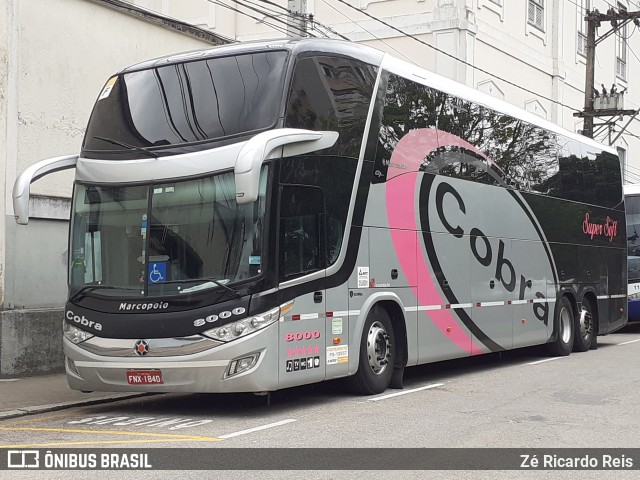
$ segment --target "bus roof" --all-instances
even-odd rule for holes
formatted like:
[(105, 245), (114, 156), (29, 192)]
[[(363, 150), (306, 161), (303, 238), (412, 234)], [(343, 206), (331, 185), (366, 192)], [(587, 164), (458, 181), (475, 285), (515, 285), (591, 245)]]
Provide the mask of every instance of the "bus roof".
[(327, 54), (333, 54), (356, 58), (368, 63), (379, 66), (385, 53), (369, 46), (340, 40), (328, 39), (280, 39), (278, 40), (245, 42), (219, 46), (203, 50), (197, 50), (170, 55), (142, 62), (123, 69), (120, 73), (125, 73), (162, 66), (200, 60), (205, 59), (274, 49), (289, 50), (297, 54), (307, 52), (315, 52)]
[(569, 138), (589, 146), (617, 155), (617, 150), (599, 143), (589, 138), (568, 130), (554, 123), (514, 105), (405, 61), (369, 46), (337, 39), (314, 39), (281, 39), (262, 41), (242, 42), (171, 55), (145, 61), (123, 69), (120, 73), (127, 73), (162, 66), (218, 57), (275, 49), (286, 49), (295, 54), (308, 53), (334, 54), (354, 58), (422, 83), (444, 92), (481, 105)]

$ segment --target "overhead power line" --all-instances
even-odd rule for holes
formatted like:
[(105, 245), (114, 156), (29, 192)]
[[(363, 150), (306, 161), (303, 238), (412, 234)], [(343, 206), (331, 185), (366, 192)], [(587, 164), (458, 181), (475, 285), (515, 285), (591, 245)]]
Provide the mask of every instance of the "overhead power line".
[[(285, 35), (285, 36), (289, 36), (287, 30), (262, 18), (254, 16), (230, 5), (228, 5), (219, 0), (206, 0), (210, 3), (217, 5), (253, 19), (264, 24)], [(274, 21), (284, 25), (288, 28), (292, 28), (299, 31), (301, 36), (303, 36), (308, 33), (307, 31), (299, 28), (296, 24), (287, 22), (288, 21), (282, 19), (263, 10), (257, 9), (257, 8), (242, 4), (242, 2), (235, 0), (231, 0), (235, 3), (243, 7), (257, 12)]]
[(575, 108), (559, 101), (545, 96), (539, 93), (522, 86), (516, 83), (499, 76), (466, 61), (458, 58), (454, 55), (447, 52), (418, 38), (414, 35), (408, 33), (399, 28), (392, 25), (374, 16), (351, 5), (344, 0), (337, 0), (337, 1), (362, 14), (373, 20), (374, 20), (399, 33), (421, 44), (474, 69), (506, 83), (517, 88), (532, 94), (538, 97), (562, 106), (570, 110), (577, 112), (580, 111)]

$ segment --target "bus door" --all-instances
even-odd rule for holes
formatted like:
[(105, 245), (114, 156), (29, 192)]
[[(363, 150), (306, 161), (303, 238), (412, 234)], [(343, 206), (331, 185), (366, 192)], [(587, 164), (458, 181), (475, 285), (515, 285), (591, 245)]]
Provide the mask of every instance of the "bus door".
[(280, 388), (325, 380), (325, 349), (326, 283), (325, 279), (326, 259), (326, 213), (324, 195), (322, 189), (315, 186), (299, 185), (282, 185), (280, 190), (279, 245), (279, 267), (280, 291), (282, 302), (294, 300), (292, 308), (280, 324), (279, 353), (279, 384)]

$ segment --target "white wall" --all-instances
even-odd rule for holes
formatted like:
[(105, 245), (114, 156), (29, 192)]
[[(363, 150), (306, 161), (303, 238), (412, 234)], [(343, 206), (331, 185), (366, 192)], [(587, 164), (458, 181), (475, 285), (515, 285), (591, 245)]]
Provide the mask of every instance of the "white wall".
[[(143, 60), (172, 53), (212, 47), (208, 42), (109, 8), (88, 0), (3, 0), (0, 4), (0, 168), (3, 173), (4, 192), (0, 197), (0, 205), (4, 214), (0, 216), (0, 290), (3, 308), (26, 307), (45, 307), (62, 304), (66, 290), (65, 266), (60, 257), (66, 249), (66, 226), (54, 221), (48, 227), (39, 220), (21, 230), (14, 228), (11, 192), (16, 175), (34, 162), (50, 157), (79, 152), (86, 124), (94, 102), (105, 81), (118, 70)], [(70, 197), (73, 172), (68, 171), (45, 177), (32, 185), (32, 194), (59, 197)], [(41, 241), (41, 248), (36, 248), (36, 240)]]

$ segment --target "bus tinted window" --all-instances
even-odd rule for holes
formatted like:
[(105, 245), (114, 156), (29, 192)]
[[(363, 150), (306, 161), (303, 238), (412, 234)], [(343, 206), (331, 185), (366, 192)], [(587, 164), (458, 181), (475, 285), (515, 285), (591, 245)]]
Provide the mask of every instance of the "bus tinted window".
[[(627, 234), (628, 256), (640, 257), (640, 196), (627, 196), (625, 199), (625, 206), (627, 217)], [(634, 278), (640, 278), (640, 274), (638, 276)]]
[(286, 109), (285, 127), (319, 130), (332, 130), (340, 132), (340, 137), (334, 146), (329, 149), (326, 153), (357, 158), (359, 154), (365, 125), (370, 104), (377, 70), (372, 66), (355, 60), (322, 56), (305, 58), (298, 61), (295, 68)]
[(296, 186), (284, 186), (281, 194), (280, 245), (280, 277), (283, 281), (321, 269), (325, 266), (325, 251), (323, 243), (324, 233), (324, 197), (321, 189), (316, 187)]
[(603, 181), (605, 185), (605, 197), (604, 204), (605, 206), (621, 208), (622, 204), (623, 192), (621, 188), (622, 181), (620, 164), (619, 159), (616, 155), (602, 151), (598, 157), (598, 161), (602, 163), (604, 172)]
[(538, 185), (547, 181), (558, 172), (558, 165), (555, 153), (556, 149), (555, 135), (541, 128), (508, 115), (492, 111), (487, 109), (487, 121), (490, 127), (486, 135), (486, 139), (482, 147), (495, 162), (502, 173), (505, 183), (512, 188), (524, 191), (532, 191)]
[(482, 130), (478, 128), (483, 116), (482, 107), (404, 78), (390, 74), (387, 86), (386, 97), (379, 137), (379, 146), (376, 158), (376, 170), (382, 174), (373, 178), (374, 183), (383, 182), (389, 161), (399, 141), (410, 132), (420, 129), (427, 129), (433, 132), (426, 136), (432, 139), (429, 145), (423, 145), (425, 149), (421, 170), (428, 173), (439, 174), (484, 183), (496, 183), (500, 178), (499, 174), (491, 169), (488, 161), (481, 153), (472, 148), (473, 140), (482, 137)]
[(123, 74), (110, 80), (98, 99), (89, 122), (83, 146), (84, 150), (128, 150), (127, 145), (138, 147), (160, 147), (212, 140), (270, 127), (277, 119), (286, 52), (277, 51), (209, 59), (165, 66)]
[(327, 252), (329, 265), (336, 261), (340, 252), (359, 154), (377, 72), (374, 67), (352, 59), (322, 56), (303, 58), (297, 62), (290, 89), (286, 111), (285, 127), (318, 130), (336, 130), (341, 134), (334, 146), (321, 152), (323, 154), (283, 158), (279, 181), (284, 184), (295, 184), (321, 187), (326, 202), (327, 226)]
[(585, 201), (585, 198), (592, 198), (592, 202), (596, 199), (585, 192), (585, 180), (584, 182), (585, 169), (588, 165), (583, 156), (580, 144), (574, 140), (560, 135), (557, 138), (558, 158), (560, 173), (561, 192), (562, 198), (577, 201)]
[(620, 167), (618, 157), (612, 154), (587, 145), (580, 146), (574, 141), (569, 141), (563, 137), (564, 141), (560, 156), (560, 163), (562, 183), (562, 192), (563, 198), (611, 208), (616, 207), (621, 208), (622, 195)]
[[(383, 182), (386, 175), (388, 163), (399, 141), (409, 132), (416, 129), (436, 129), (437, 123), (437, 113), (444, 98), (443, 94), (433, 89), (396, 75), (391, 74), (388, 78), (385, 101), (379, 135), (375, 167), (382, 174), (372, 178), (373, 183)], [(430, 173), (437, 173), (439, 169), (429, 158), (425, 158), (422, 169), (429, 168)], [(437, 150), (437, 144), (433, 150)], [(424, 154), (429, 155), (430, 151)]]
[(439, 174), (509, 188), (612, 208), (620, 205), (622, 196), (619, 161), (617, 156), (597, 148), (581, 144), (576, 140), (508, 115), (395, 75), (389, 74), (376, 162), (377, 177), (373, 179), (373, 183), (385, 182), (388, 161), (401, 138), (417, 129), (431, 129), (433, 140), (425, 153), (421, 170), (427, 173)]
[[(477, 182), (560, 196), (559, 184), (552, 182), (558, 172), (557, 145), (555, 134), (516, 118), (392, 74), (388, 82), (376, 167), (381, 173), (386, 171), (385, 160), (389, 158), (399, 140), (411, 131), (418, 129), (433, 129), (438, 146), (427, 152), (421, 170), (430, 173), (436, 173)], [(380, 176), (374, 182), (384, 181)]]

